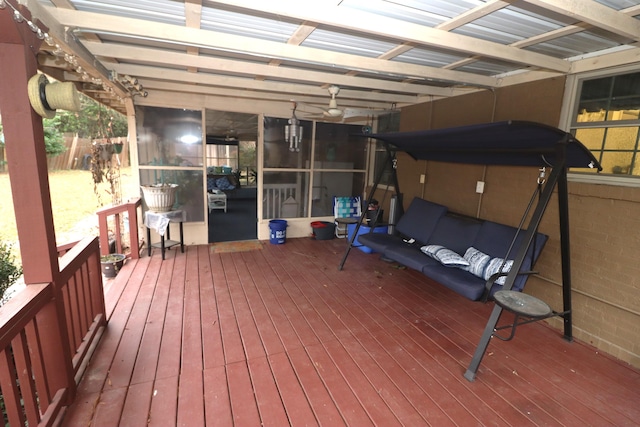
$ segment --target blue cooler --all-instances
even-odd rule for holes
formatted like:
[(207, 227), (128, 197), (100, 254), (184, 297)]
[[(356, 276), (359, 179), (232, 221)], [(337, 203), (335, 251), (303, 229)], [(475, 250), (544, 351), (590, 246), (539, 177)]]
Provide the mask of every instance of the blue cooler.
[[(374, 253), (375, 251), (368, 247), (360, 244), (357, 235), (352, 246), (366, 253)], [(386, 234), (388, 230), (388, 225), (382, 225), (380, 226), (376, 226), (373, 230), (374, 233), (379, 233)], [(356, 228), (357, 224), (347, 224), (347, 230), (348, 236), (346, 237), (350, 240)], [(369, 233), (372, 227), (362, 224), (358, 231), (358, 235)]]

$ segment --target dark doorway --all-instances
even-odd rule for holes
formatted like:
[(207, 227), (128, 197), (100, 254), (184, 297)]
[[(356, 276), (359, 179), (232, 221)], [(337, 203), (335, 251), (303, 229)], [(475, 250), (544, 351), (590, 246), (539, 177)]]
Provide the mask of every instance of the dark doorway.
[(258, 115), (207, 110), (206, 115), (206, 133), (207, 137), (206, 152), (208, 207), (208, 243), (257, 239), (257, 184), (256, 179), (257, 161), (256, 148), (258, 121)]

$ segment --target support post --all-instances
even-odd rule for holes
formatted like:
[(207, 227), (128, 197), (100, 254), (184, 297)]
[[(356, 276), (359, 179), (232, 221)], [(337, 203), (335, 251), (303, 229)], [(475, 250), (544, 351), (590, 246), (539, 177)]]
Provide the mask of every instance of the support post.
[[(363, 209), (359, 220), (356, 225), (354, 232), (350, 238), (344, 255), (337, 269), (342, 270), (348, 256), (355, 240), (358, 236), (358, 232), (365, 217), (366, 217), (367, 209)], [(385, 164), (392, 164), (393, 168), (393, 174), (396, 193), (398, 193), (398, 183), (395, 164), (391, 163), (394, 159), (389, 144), (385, 141), (385, 146), (387, 153), (385, 160)], [(385, 168), (381, 168), (375, 178), (374, 183), (368, 196), (365, 206), (366, 208), (371, 203), (374, 194), (384, 173)], [(398, 202), (402, 203), (401, 197)], [(402, 205), (400, 205), (400, 209), (402, 209)], [(400, 211), (402, 214), (403, 210)]]
[[(10, 8), (0, 9), (0, 74), (11, 78), (0, 78), (0, 110), (2, 114), (5, 138), (5, 147), (11, 181), (12, 194), (25, 281), (27, 285), (39, 283), (53, 283), (53, 300), (39, 316), (46, 318), (39, 326), (42, 348), (52, 355), (46, 359), (48, 372), (52, 372), (54, 376), (48, 383), (52, 390), (66, 389), (64, 404), (70, 404), (74, 399), (76, 389), (67, 326), (65, 321), (64, 302), (58, 279), (60, 274), (51, 202), (42, 118), (31, 107), (27, 89), (29, 79), (37, 73), (38, 69), (36, 54), (42, 42), (28, 26), (14, 21)], [(24, 10), (25, 19), (31, 19), (29, 12)]]
[(558, 183), (559, 224), (560, 230), (561, 257), (563, 298), (563, 308), (564, 338), (568, 341), (573, 341), (572, 330), (572, 310), (571, 279), (570, 248), (568, 194), (567, 181), (567, 168), (562, 168), (560, 172), (562, 176)]
[[(553, 169), (541, 195), (535, 210), (528, 225), (524, 240), (514, 260), (513, 266), (507, 276), (503, 289), (510, 290), (521, 267), (528, 251), (531, 246), (543, 215), (561, 176), (566, 179), (566, 174), (562, 175), (562, 170), (566, 170), (564, 167), (564, 156), (559, 157), (559, 164), (554, 165)], [(486, 325), (478, 345), (473, 356), (470, 364), (464, 376), (468, 381), (474, 381), (479, 366), (486, 351), (490, 340), (493, 335), (496, 325), (502, 312), (502, 308), (496, 305)]]

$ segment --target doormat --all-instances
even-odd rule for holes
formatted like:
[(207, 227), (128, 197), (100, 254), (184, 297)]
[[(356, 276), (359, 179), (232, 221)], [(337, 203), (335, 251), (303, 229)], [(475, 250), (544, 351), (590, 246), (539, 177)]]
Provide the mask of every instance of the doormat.
[(219, 253), (242, 252), (247, 251), (258, 250), (262, 249), (263, 244), (258, 240), (247, 240), (245, 241), (240, 241), (220, 242), (211, 244), (210, 249), (211, 253)]

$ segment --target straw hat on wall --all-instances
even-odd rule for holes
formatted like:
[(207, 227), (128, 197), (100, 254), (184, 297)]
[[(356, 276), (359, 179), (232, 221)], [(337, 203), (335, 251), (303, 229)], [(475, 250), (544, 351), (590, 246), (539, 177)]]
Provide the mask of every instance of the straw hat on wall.
[(73, 82), (58, 82), (50, 83), (44, 74), (36, 74), (28, 81), (28, 96), (33, 109), (42, 117), (50, 119), (54, 117), (57, 109), (61, 109), (71, 111), (77, 111), (81, 110), (80, 97)]

